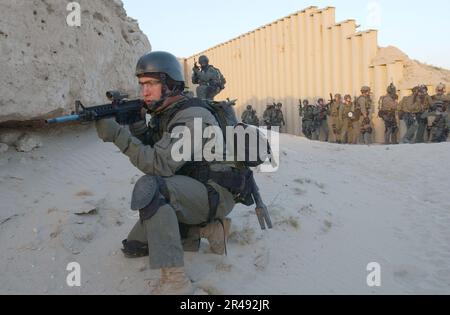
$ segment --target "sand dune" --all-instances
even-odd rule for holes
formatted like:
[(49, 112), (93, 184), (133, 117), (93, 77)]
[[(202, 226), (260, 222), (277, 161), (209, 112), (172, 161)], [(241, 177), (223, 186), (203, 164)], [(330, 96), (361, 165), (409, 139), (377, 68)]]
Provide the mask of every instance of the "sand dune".
[[(276, 174), (257, 174), (263, 195), (270, 208), (275, 227), (270, 231), (261, 232), (253, 209), (238, 206), (232, 214), (233, 223), (227, 258), (210, 255), (204, 242), (200, 254), (186, 254), (186, 263), (189, 275), (197, 287), (207, 294), (408, 294), (413, 293), (450, 294), (450, 213), (450, 171), (445, 163), (450, 159), (450, 143), (421, 145), (381, 146), (344, 146), (309, 142), (303, 138), (281, 135), (281, 168)], [(125, 259), (120, 250), (121, 242), (136, 221), (136, 214), (128, 209), (133, 185), (142, 174), (112, 145), (101, 143), (92, 127), (74, 127), (61, 131), (53, 131), (40, 135), (44, 146), (28, 153), (18, 153), (11, 149), (0, 156), (0, 252), (0, 294), (146, 294), (159, 273), (149, 270), (146, 258), (134, 260)], [(82, 286), (70, 289), (66, 284), (68, 262), (78, 262), (82, 269)], [(377, 262), (381, 267), (381, 287), (368, 287), (366, 280), (368, 275), (367, 264)]]

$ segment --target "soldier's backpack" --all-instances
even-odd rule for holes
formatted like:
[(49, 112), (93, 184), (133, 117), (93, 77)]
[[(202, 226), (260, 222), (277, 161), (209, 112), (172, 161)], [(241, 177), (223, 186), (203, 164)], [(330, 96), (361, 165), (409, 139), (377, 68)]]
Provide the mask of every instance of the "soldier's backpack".
[(227, 82), (225, 78), (219, 69), (215, 67), (213, 67), (219, 74), (219, 86), (220, 90), (224, 90), (225, 88), (225, 86)]
[[(272, 153), (268, 139), (259, 128), (243, 123), (239, 123), (233, 107), (236, 101), (226, 101), (222, 102), (208, 101), (200, 101), (196, 99), (190, 99), (189, 101), (182, 103), (178, 106), (174, 107), (168, 117), (167, 123), (171, 121), (178, 112), (191, 107), (199, 107), (207, 109), (215, 118), (217, 121), (224, 137), (224, 147), (227, 143), (226, 137), (227, 135), (227, 127), (233, 127), (235, 132), (234, 137), (234, 148), (225, 148), (226, 151), (234, 153), (233, 157), (235, 162), (241, 162), (247, 167), (256, 167), (261, 165), (272, 158)], [(239, 131), (245, 133), (245, 137), (244, 148), (239, 150), (237, 146), (240, 144), (237, 140)], [(230, 157), (224, 155), (225, 160), (228, 161)], [(256, 138), (256, 142), (249, 141)]]
[[(253, 173), (249, 167), (256, 167), (265, 163), (268, 158), (272, 163), (272, 152), (267, 138), (258, 128), (244, 124), (238, 122), (233, 106), (235, 102), (206, 102), (195, 99), (190, 99), (171, 109), (168, 122), (180, 111), (192, 107), (199, 107), (208, 110), (216, 119), (223, 134), (225, 145), (227, 142), (227, 127), (233, 127), (234, 130), (240, 130), (244, 129), (249, 135), (245, 137), (244, 146), (244, 150), (236, 150), (238, 143), (236, 140), (237, 135), (235, 133), (234, 144), (234, 155), (231, 156), (236, 167), (228, 172), (212, 172), (208, 166), (209, 162), (187, 162), (177, 173), (177, 175), (187, 176), (195, 179), (205, 184), (208, 189), (208, 195), (210, 203), (210, 218), (214, 218), (217, 208), (219, 196), (211, 186), (207, 185), (210, 179), (230, 191), (235, 197), (235, 202), (250, 206), (255, 203), (253, 196), (255, 184)], [(224, 151), (224, 163), (230, 166), (228, 157)], [(249, 140), (256, 136), (257, 139), (256, 143)], [(225, 147), (225, 152), (230, 149)], [(256, 151), (257, 153), (257, 158), (254, 157)]]

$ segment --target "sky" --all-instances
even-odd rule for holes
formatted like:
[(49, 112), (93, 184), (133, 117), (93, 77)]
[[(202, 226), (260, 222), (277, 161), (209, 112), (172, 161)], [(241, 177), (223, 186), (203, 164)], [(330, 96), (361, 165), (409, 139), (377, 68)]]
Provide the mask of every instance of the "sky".
[(153, 50), (161, 50), (168, 51), (180, 57), (188, 57), (290, 14), (310, 6), (322, 8), (329, 6), (336, 7), (336, 22), (348, 19), (355, 19), (361, 30), (374, 28), (379, 30), (378, 37), (380, 47), (395, 45), (412, 58), (428, 64), (450, 69), (450, 19), (448, 15), (450, 11), (450, 0), (431, 0), (427, 1), (409, 0), (364, 0), (360, 1), (346, 0), (313, 1), (275, 0), (175, 0), (168, 1), (142, 0), (123, 0), (128, 15), (138, 20), (140, 27), (150, 40)]

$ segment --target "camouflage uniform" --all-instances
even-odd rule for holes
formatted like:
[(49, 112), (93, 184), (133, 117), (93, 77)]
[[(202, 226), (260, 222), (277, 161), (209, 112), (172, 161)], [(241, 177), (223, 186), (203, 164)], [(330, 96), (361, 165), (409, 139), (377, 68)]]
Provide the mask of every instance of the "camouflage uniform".
[(218, 95), (221, 91), (221, 81), (220, 72), (213, 66), (208, 64), (206, 67), (197, 68), (196, 66), (193, 68), (192, 81), (193, 84), (198, 84), (197, 90), (197, 97), (204, 100), (214, 100), (214, 97)]
[(428, 112), (433, 102), (432, 98), (427, 94), (427, 88), (424, 86), (420, 86), (417, 97), (414, 98), (415, 104), (416, 109), (418, 109), (416, 116), (418, 123), (418, 127), (416, 137), (416, 143), (421, 143), (425, 142), (425, 133), (427, 126), (427, 119), (422, 119), (422, 114)]
[(448, 111), (448, 107), (450, 103), (450, 94), (447, 95), (443, 94), (436, 94), (432, 96), (432, 99), (433, 103), (440, 101), (444, 103), (444, 111)]
[(266, 125), (268, 129), (271, 129), (272, 126), (274, 126), (275, 114), (275, 110), (273, 106), (274, 105), (267, 105), (267, 107), (264, 113), (263, 114), (263, 120), (265, 127)]
[(282, 105), (283, 104), (279, 103), (274, 108), (273, 126), (279, 127), (280, 132), (281, 130), (281, 128), (286, 125), (284, 118), (284, 115), (282, 109)]
[(332, 129), (333, 135), (333, 139), (330, 141), (335, 143), (337, 142), (341, 142), (341, 137), (342, 121), (340, 118), (340, 112), (343, 105), (340, 95), (336, 95), (335, 98), (330, 107), (330, 121)]
[(341, 133), (340, 137), (341, 143), (353, 143), (354, 134), (353, 129), (353, 123), (354, 121), (349, 117), (349, 113), (352, 112), (353, 104), (350, 97), (350, 101), (345, 101), (342, 105), (339, 112), (339, 116), (341, 120), (342, 130), (341, 128)]
[(322, 98), (322, 102), (318, 103), (317, 106), (317, 112), (315, 117), (316, 127), (316, 133), (314, 137), (313, 135), (313, 140), (322, 140), (328, 143), (329, 135), (328, 116), (330, 112), (328, 106), (323, 103), (323, 99)]
[[(144, 173), (155, 178), (165, 186), (166, 194), (162, 190), (158, 200), (159, 206), (156, 213), (150, 219), (141, 218), (130, 233), (127, 239), (129, 241), (138, 241), (148, 244), (150, 255), (150, 265), (152, 269), (183, 266), (183, 251), (179, 223), (190, 226), (199, 225), (208, 221), (210, 208), (207, 188), (204, 184), (190, 177), (178, 175), (186, 162), (182, 161), (177, 162), (172, 159), (172, 147), (178, 139), (171, 138), (170, 130), (175, 126), (187, 126), (194, 136), (194, 126), (193, 117), (202, 118), (203, 124), (203, 129), (211, 125), (218, 125), (212, 114), (205, 109), (196, 107), (186, 109), (178, 113), (167, 124), (161, 125), (162, 120), (167, 122), (166, 112), (177, 106), (190, 100), (183, 97), (173, 99), (168, 99), (163, 106), (163, 110), (153, 115), (149, 127), (142, 121), (131, 126), (130, 131), (123, 127), (119, 127), (112, 141), (130, 159), (131, 163)], [(233, 196), (229, 191), (210, 180), (208, 183), (220, 196), (216, 217), (224, 219), (231, 211), (235, 205)], [(202, 149), (202, 143), (192, 149), (194, 153)]]
[(403, 138), (401, 142), (404, 143), (414, 143), (414, 138), (418, 128), (417, 115), (420, 111), (420, 109), (414, 101), (414, 94), (403, 98), (399, 105), (400, 109), (400, 113), (401, 119), (405, 122), (407, 129), (406, 133)]
[(443, 102), (443, 110), (448, 112), (449, 111), (450, 99), (450, 93), (446, 95), (445, 93), (446, 89), (446, 87), (445, 85), (441, 83), (436, 88), (436, 94), (432, 96), (432, 99), (433, 103), (440, 101)]
[(316, 130), (315, 124), (314, 122), (317, 111), (316, 107), (312, 105), (308, 104), (302, 108), (303, 117), (302, 118), (302, 131), (305, 136), (306, 137), (311, 140), (312, 140), (313, 136), (313, 132), (314, 134)]
[(250, 125), (259, 126), (259, 118), (258, 118), (255, 110), (253, 110), (252, 106), (248, 106), (246, 110), (242, 115), (242, 122), (247, 124)]
[(396, 117), (396, 113), (398, 108), (397, 96), (394, 91), (394, 93), (388, 94), (380, 98), (380, 102), (379, 117), (382, 118), (385, 124), (385, 145), (392, 144), (398, 144), (398, 139), (397, 135), (399, 130)]
[(427, 119), (429, 124), (430, 132), (430, 141), (435, 143), (442, 142), (446, 142), (449, 134), (449, 117), (448, 113), (443, 111), (445, 106), (443, 102), (437, 101), (439, 102), (437, 106), (436, 110), (425, 113), (422, 116), (423, 119)]
[[(354, 136), (355, 134), (354, 144), (356, 144), (363, 141), (360, 133), (364, 117), (365, 118), (369, 118), (370, 122), (373, 112), (373, 104), (370, 96), (361, 95), (357, 99), (355, 103), (354, 112), (356, 116), (354, 126)], [(367, 87), (363, 87), (363, 89), (367, 90), (367, 88), (370, 93), (370, 89)]]
[(361, 122), (361, 128), (360, 133), (361, 131), (361, 136), (363, 143), (363, 144), (370, 145), (372, 142), (372, 136), (373, 128), (372, 128), (370, 119), (368, 117), (364, 117)]

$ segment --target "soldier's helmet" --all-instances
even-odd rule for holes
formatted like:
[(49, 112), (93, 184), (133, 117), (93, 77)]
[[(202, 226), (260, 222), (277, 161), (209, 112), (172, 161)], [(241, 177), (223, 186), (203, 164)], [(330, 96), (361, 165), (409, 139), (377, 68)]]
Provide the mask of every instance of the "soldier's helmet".
[(303, 99), (303, 105), (305, 106), (309, 105), (309, 101), (305, 99), (304, 101)]
[(370, 87), (366, 86), (364, 86), (361, 88), (361, 92), (363, 93), (370, 92), (371, 91)]
[(390, 94), (394, 94), (398, 91), (397, 90), (394, 84), (392, 82), (387, 88), (387, 93)]
[(446, 87), (446, 85), (442, 83), (441, 83), (437, 85), (436, 90), (437, 93), (445, 93)]
[(319, 98), (317, 101), (318, 106), (319, 105), (324, 103), (324, 99), (323, 98)]
[(338, 100), (342, 99), (342, 95), (338, 93), (336, 94), (335, 95), (335, 99), (337, 100), (340, 99)]
[(277, 107), (282, 107), (282, 103), (279, 103), (278, 102)]
[(252, 110), (252, 105), (248, 105), (247, 108), (247, 110)]
[(348, 94), (344, 96), (344, 100), (347, 101), (351, 101), (352, 99), (351, 95)]
[(199, 61), (200, 65), (208, 65), (209, 63), (209, 58), (207, 56), (203, 55), (199, 57)]
[(167, 52), (159, 51), (148, 53), (141, 57), (138, 62), (136, 68), (136, 76), (151, 75), (166, 76), (172, 80), (176, 82), (184, 83), (185, 81), (183, 71), (181, 65), (175, 56)]
[(428, 87), (425, 85), (420, 85), (418, 88), (418, 93), (422, 95), (424, 95), (428, 93)]

